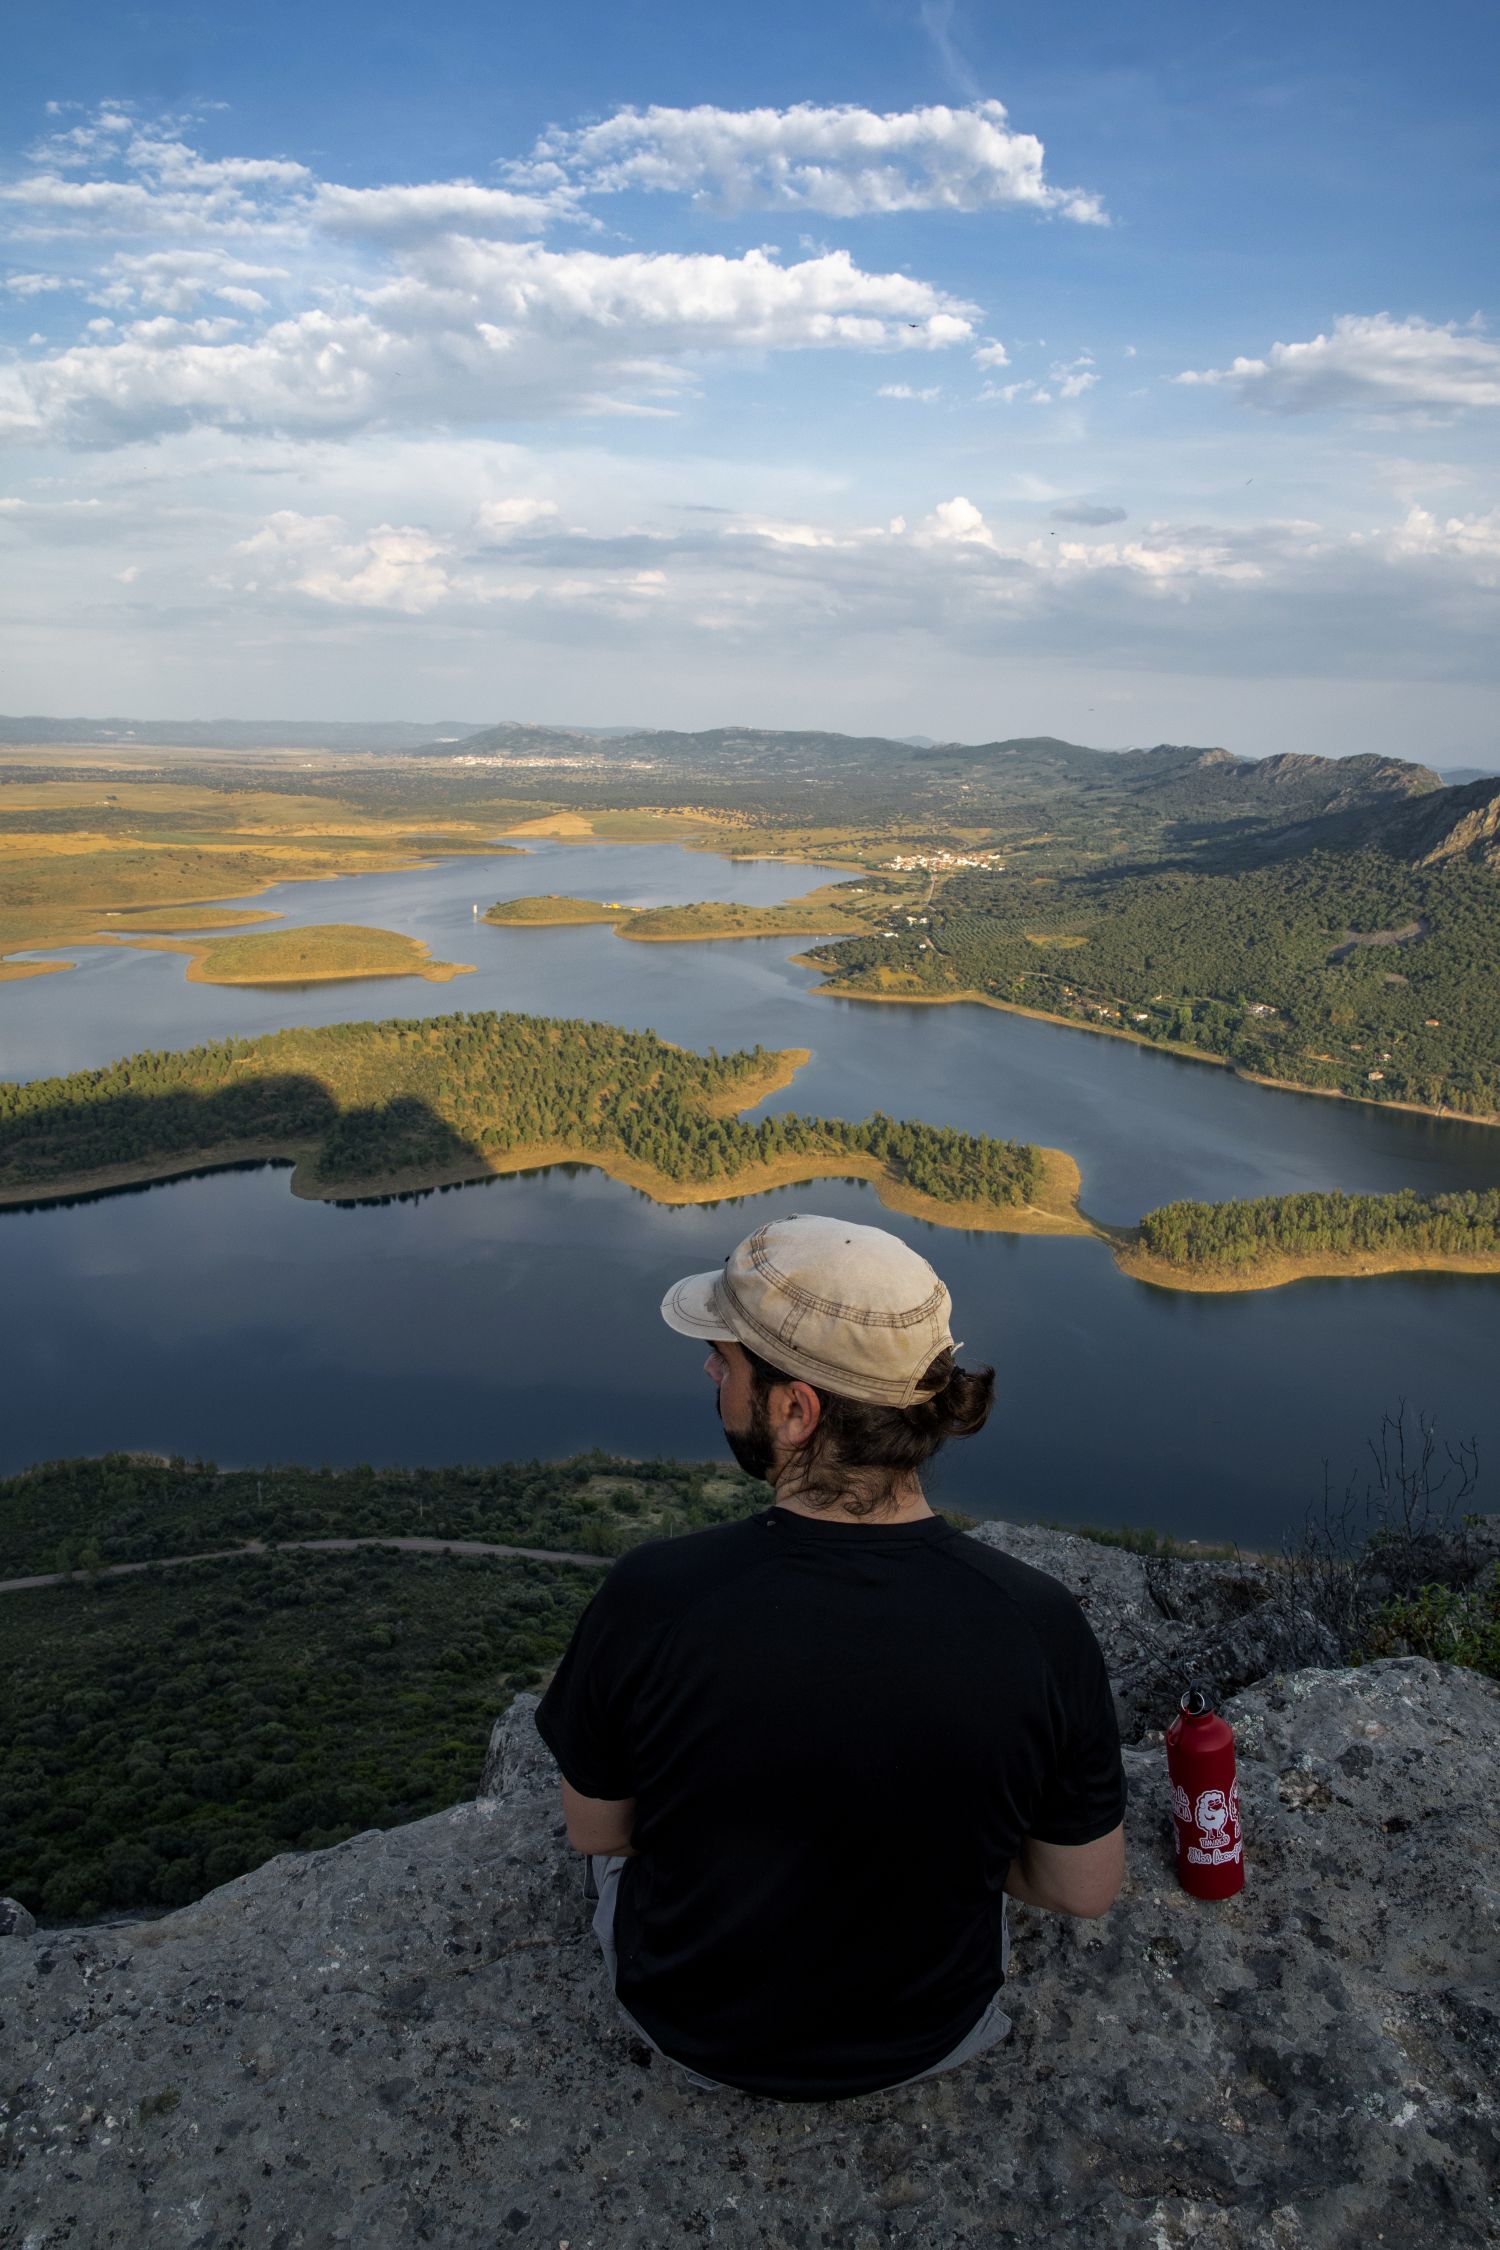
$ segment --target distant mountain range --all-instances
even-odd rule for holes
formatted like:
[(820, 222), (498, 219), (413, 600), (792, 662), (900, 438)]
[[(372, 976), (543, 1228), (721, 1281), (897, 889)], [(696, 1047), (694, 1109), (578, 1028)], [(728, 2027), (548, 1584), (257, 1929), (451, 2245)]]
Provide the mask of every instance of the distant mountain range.
[[(1270, 768), (1284, 779), (1293, 766), (1400, 767), (1405, 761), (1350, 757), (1335, 761), (1284, 756), (1253, 759), (1181, 745), (1157, 745), (1153, 751), (1103, 751), (1052, 737), (1011, 738), (970, 745), (913, 733), (899, 738), (852, 736), (819, 730), (776, 730), (730, 727), (692, 732), (635, 727), (508, 721), (482, 727), (472, 720), (366, 721), (99, 718), (0, 714), (0, 746), (150, 747), (237, 750), (284, 749), (450, 756), (565, 755), (595, 743), (614, 753), (672, 763), (732, 760), (737, 752), (763, 758), (779, 750), (791, 763), (822, 752), (844, 765), (851, 754), (864, 761), (916, 757), (935, 766), (1037, 763), (1152, 758), (1172, 750), (1193, 757), (1213, 757), (1237, 767)], [(1500, 764), (1428, 768), (1436, 784), (1457, 785), (1500, 776)]]
[(1030, 809), (1050, 828), (1059, 820), (1123, 824), (1127, 855), (1138, 834), (1148, 854), (1186, 850), (1198, 865), (1266, 863), (1321, 848), (1343, 851), (1373, 846), (1421, 867), (1461, 858), (1500, 871), (1500, 775), (1473, 766), (1446, 770), (1366, 753), (1334, 759), (1298, 752), (1243, 759), (1222, 748), (1175, 744), (1108, 752), (1049, 736), (1010, 738), (975, 744), (797, 730), (727, 727), (696, 731), (556, 726), (509, 721), (478, 729), (465, 722), (172, 721), (0, 716), (0, 744), (252, 751), (274, 749), (419, 758), (515, 769), (530, 784), (553, 768), (558, 785), (598, 798), (620, 788), (641, 802), (667, 795), (712, 802), (780, 801), (828, 809), (859, 796), (867, 813), (922, 808), (935, 819), (983, 818)]

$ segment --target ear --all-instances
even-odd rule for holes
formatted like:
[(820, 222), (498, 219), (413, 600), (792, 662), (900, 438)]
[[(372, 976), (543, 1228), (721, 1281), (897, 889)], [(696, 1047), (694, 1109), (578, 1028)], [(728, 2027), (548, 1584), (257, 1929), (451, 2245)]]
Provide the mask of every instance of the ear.
[(810, 1439), (817, 1427), (821, 1416), (821, 1403), (813, 1386), (795, 1379), (778, 1388), (786, 1399), (782, 1411), (780, 1437), (782, 1442), (793, 1447), (802, 1445)]

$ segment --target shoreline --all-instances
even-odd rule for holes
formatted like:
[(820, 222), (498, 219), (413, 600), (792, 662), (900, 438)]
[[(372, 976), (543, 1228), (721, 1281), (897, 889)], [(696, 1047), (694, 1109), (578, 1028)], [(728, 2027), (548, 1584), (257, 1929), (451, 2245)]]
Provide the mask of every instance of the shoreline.
[[(451, 836), (428, 852), (412, 837), (413, 857), (395, 855), (387, 865), (374, 864), (380, 853), (359, 865), (315, 873), (273, 873), (247, 886), (189, 900), (132, 901), (123, 908), (90, 910), (126, 916), (257, 896), (283, 882), (335, 881), (347, 874), (415, 872), (449, 857), (527, 856), (526, 837), (572, 844), (669, 841), (730, 860), (761, 861), (820, 870), (832, 877), (809, 896), (851, 884), (858, 875), (880, 872), (864, 861), (832, 862), (796, 852), (733, 852), (720, 831), (705, 834), (715, 816), (706, 810), (687, 816), (642, 811), (634, 816), (664, 827), (680, 816), (686, 833), (616, 838), (592, 825), (600, 807), (585, 813), (567, 810), (537, 816), (510, 826), (493, 839), (469, 842)], [(941, 993), (888, 993), (844, 989), (827, 977), (825, 964), (794, 953), (788, 960), (818, 973), (825, 980), (810, 989), (819, 996), (876, 1004), (945, 1005), (967, 1002), (1066, 1028), (1121, 1039), (1193, 1062), (1216, 1066), (1257, 1087), (1347, 1101), (1369, 1110), (1392, 1110), (1445, 1123), (1500, 1127), (1500, 1112), (1471, 1113), (1404, 1100), (1377, 1101), (1359, 1094), (1256, 1073), (1215, 1052), (1170, 1040), (1148, 1038), (1123, 1026), (1083, 1021), (967, 988)], [(634, 934), (627, 926), (632, 913), (691, 911), (692, 902), (684, 908), (625, 910), (550, 922), (491, 924), (509, 929), (613, 925), (617, 935), (642, 943), (728, 942), (739, 937), (815, 937), (834, 943), (844, 934), (819, 927)], [(100, 931), (97, 936), (22, 939), (0, 949), (0, 983), (75, 968), (73, 961), (19, 962), (14, 953), (65, 950), (110, 941), (161, 950), (188, 948), (153, 947), (119, 933)], [(433, 982), (446, 982), (474, 965), (447, 964), (448, 977), (410, 970), (353, 971), (291, 978), (205, 979), (194, 975), (195, 960), (186, 973), (190, 981), (265, 988), (416, 973)], [(774, 913), (803, 903), (795, 899), (782, 908), (748, 910)]]
[[(1500, 1127), (1500, 1112), (1467, 1113), (1450, 1108), (1394, 1099), (1380, 1101), (1339, 1089), (1256, 1073), (1214, 1051), (1167, 1039), (1153, 1039), (1120, 1025), (1090, 1022), (965, 988), (944, 992), (878, 992), (843, 988), (827, 975), (827, 965), (804, 953), (792, 953), (789, 963), (810, 969), (825, 980), (810, 989), (817, 996), (875, 1004), (942, 1006), (966, 1002), (1080, 1032), (1116, 1038), (1188, 1061), (1222, 1068), (1245, 1083), (1268, 1089), (1346, 1101), (1371, 1111), (1389, 1110), (1431, 1118), (1438, 1122)], [(633, 914), (692, 911), (691, 906), (664, 909), (625, 908), (612, 912), (601, 906), (596, 913), (532, 922), (494, 922), (491, 926), (513, 929), (612, 926), (618, 937), (639, 943), (721, 943), (743, 938), (814, 937), (831, 944), (857, 932), (828, 931), (820, 925), (753, 930), (697, 930), (638, 933), (629, 927)], [(723, 849), (721, 839), (686, 838), (684, 848), (706, 850), (726, 859), (769, 860), (781, 865), (828, 868), (828, 861), (806, 860), (795, 854), (734, 854)], [(851, 863), (848, 871), (808, 895), (815, 898), (877, 870)], [(572, 831), (557, 840), (573, 842), (604, 840)], [(781, 908), (750, 909), (770, 914), (801, 906), (803, 900), (791, 900)], [(880, 917), (871, 913), (872, 926)]]
[[(990, 1232), (1093, 1235), (1098, 1231), (1062, 1199), (1076, 1193), (1077, 1165), (1064, 1151), (1042, 1151), (1050, 1172), (1043, 1202), (1023, 1205), (945, 1203), (907, 1186), (877, 1157), (860, 1152), (788, 1155), (775, 1164), (754, 1166), (730, 1178), (680, 1183), (618, 1152), (575, 1149), (563, 1143), (531, 1144), (486, 1164), (473, 1157), (449, 1166), (432, 1166), (395, 1177), (376, 1175), (334, 1182), (318, 1179), (315, 1169), (320, 1143), (290, 1139), (267, 1139), (171, 1153), (71, 1176), (68, 1181), (0, 1189), (0, 1208), (43, 1205), (252, 1164), (269, 1163), (291, 1167), (290, 1191), (301, 1200), (339, 1203), (373, 1200), (483, 1182), (562, 1164), (593, 1167), (666, 1207), (740, 1200), (823, 1178), (863, 1178), (875, 1186), (883, 1206), (940, 1226)], [(788, 1081), (778, 1074), (766, 1092)]]
[[(186, 899), (167, 897), (133, 900), (113, 909), (102, 905), (75, 909), (65, 905), (49, 910), (59, 919), (73, 913), (99, 920), (179, 911), (198, 905), (213, 907), (261, 895), (283, 883), (339, 881), (350, 877), (422, 871), (446, 860), (498, 856), (526, 856), (525, 847), (500, 840), (466, 841), (451, 838), (428, 852), (414, 842), (387, 857), (376, 850), (359, 862), (330, 870), (275, 872), (218, 892)], [(47, 935), (16, 938), (0, 945), (0, 981), (18, 981), (23, 977), (75, 969), (76, 961), (16, 962), (13, 957), (20, 953), (86, 950), (118, 936), (101, 928), (61, 936)], [(256, 922), (281, 918), (280, 910), (250, 910)], [(207, 919), (197, 927), (212, 928)]]
[[(406, 965), (330, 970), (304, 969), (293, 974), (205, 975), (201, 966), (218, 941), (211, 936), (201, 942), (158, 935), (128, 938), (107, 932), (99, 941), (135, 950), (176, 954), (188, 958), (184, 981), (217, 987), (249, 989), (281, 989), (312, 985), (410, 977), (433, 983), (448, 983), (461, 974), (477, 973), (477, 964), (435, 962), (430, 959), (430, 946), (423, 940), (410, 940), (426, 958), (412, 961)], [(280, 936), (296, 934), (292, 932), (236, 932), (232, 934)]]
[[(1020, 1205), (944, 1202), (909, 1186), (878, 1158), (861, 1152), (792, 1155), (727, 1179), (678, 1183), (619, 1152), (573, 1149), (562, 1143), (530, 1144), (496, 1162), (463, 1161), (394, 1177), (375, 1175), (334, 1182), (320, 1180), (314, 1171), (321, 1143), (270, 1138), (224, 1144), (106, 1167), (61, 1182), (0, 1189), (0, 1209), (37, 1207), (265, 1163), (290, 1169), (289, 1192), (308, 1202), (357, 1203), (473, 1185), (560, 1165), (594, 1168), (666, 1208), (738, 1201), (826, 1178), (861, 1179), (874, 1186), (882, 1207), (938, 1227), (959, 1231), (1096, 1240), (1107, 1247), (1122, 1276), (1143, 1286), (1190, 1294), (1246, 1296), (1312, 1279), (1350, 1280), (1428, 1272), (1470, 1277), (1500, 1277), (1500, 1253), (1377, 1252), (1273, 1254), (1236, 1269), (1176, 1266), (1141, 1251), (1134, 1232), (1094, 1221), (1079, 1207), (1080, 1167), (1066, 1151), (1041, 1148), (1046, 1176), (1038, 1201)], [(760, 1090), (736, 1088), (733, 1115), (788, 1082), (795, 1070), (769, 1073)]]
[[(1500, 1127), (1500, 1112), (1470, 1113), (1395, 1099), (1378, 1101), (1334, 1088), (1318, 1087), (1291, 1080), (1266, 1077), (1240, 1066), (1224, 1055), (1169, 1040), (1156, 1040), (1118, 1026), (1091, 1023), (998, 998), (969, 988), (940, 993), (897, 993), (845, 989), (826, 979), (810, 989), (815, 996), (876, 1005), (936, 1006), (969, 1003), (1095, 1036), (1111, 1037), (1188, 1061), (1221, 1068), (1247, 1084), (1274, 1090), (1347, 1101), (1372, 1112), (1390, 1110), (1427, 1117), (1439, 1122)], [(805, 954), (789, 956), (793, 963), (824, 974), (827, 966)]]
[[(852, 883), (852, 877), (818, 886), (812, 892), (777, 905), (760, 906), (715, 899), (662, 906), (611, 905), (601, 901), (569, 897), (496, 902), (480, 919), (490, 926), (510, 931), (610, 926), (617, 937), (628, 942), (666, 944), (784, 938), (835, 943), (850, 936), (871, 934), (881, 918), (872, 908), (834, 897)], [(642, 922), (707, 915), (715, 908), (721, 917), (740, 917), (751, 926), (741, 927), (726, 919), (700, 926), (668, 928), (639, 926)], [(521, 904), (539, 905), (550, 910), (526, 917), (505, 911)]]
[(1352, 1280), (1403, 1274), (1431, 1273), (1473, 1277), (1500, 1276), (1500, 1252), (1446, 1253), (1422, 1252), (1317, 1252), (1295, 1255), (1272, 1253), (1238, 1269), (1178, 1267), (1125, 1242), (1114, 1244), (1115, 1261), (1121, 1272), (1143, 1286), (1195, 1294), (1233, 1295), (1254, 1294), (1317, 1279)]

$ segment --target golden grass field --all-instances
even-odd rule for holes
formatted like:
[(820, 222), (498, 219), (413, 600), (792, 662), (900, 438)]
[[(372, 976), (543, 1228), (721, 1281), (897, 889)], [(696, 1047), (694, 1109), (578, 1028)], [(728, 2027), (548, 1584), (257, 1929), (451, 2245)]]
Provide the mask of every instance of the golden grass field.
[(99, 933), (129, 943), (137, 937), (188, 932), (199, 934), (278, 921), (282, 916), (272, 911), (184, 905), (179, 907), (153, 908), (142, 910), (108, 910)]
[[(439, 856), (494, 854), (525, 848), (499, 839), (556, 837), (568, 841), (699, 842), (705, 822), (699, 815), (648, 812), (537, 812), (534, 804), (482, 797), (466, 812), (385, 817), (360, 806), (357, 777), (348, 780), (348, 795), (321, 794), (314, 779), (306, 794), (115, 775), (107, 783), (71, 778), (70, 767), (101, 761), (144, 768), (154, 755), (147, 745), (124, 750), (6, 750), (0, 763), (0, 981), (53, 973), (72, 964), (7, 959), (16, 953), (95, 943), (100, 932), (120, 939), (223, 927), (257, 918), (251, 910), (195, 911), (284, 882), (411, 869)], [(5, 781), (5, 769), (45, 759), (56, 778)]]
[(316, 925), (280, 932), (262, 932), (203, 942), (165, 938), (132, 941), (146, 949), (186, 953), (188, 981), (222, 985), (276, 985), (413, 975), (438, 984), (474, 970), (474, 965), (433, 961), (427, 944), (399, 933), (354, 925)]
[(8, 783), (0, 793), (0, 976), (34, 975), (68, 964), (5, 961), (7, 953), (96, 943), (100, 931), (121, 938), (173, 929), (222, 927), (235, 917), (205, 911), (216, 901), (250, 895), (279, 882), (411, 868), (437, 856), (502, 852), (494, 819), (381, 819), (330, 797), (251, 790), (223, 791), (163, 781), (112, 780), (108, 787), (68, 779)]
[(617, 922), (633, 910), (587, 899), (558, 894), (549, 894), (496, 902), (481, 919), (497, 926), (538, 928), (598, 925)]
[(852, 936), (882, 927), (889, 916), (910, 912), (926, 886), (911, 886), (909, 896), (847, 882), (823, 886), (779, 905), (763, 907), (714, 899), (673, 906), (633, 907), (570, 896), (541, 894), (498, 903), (483, 918), (498, 926), (544, 928), (612, 923), (620, 937), (636, 942), (698, 942), (757, 937)]

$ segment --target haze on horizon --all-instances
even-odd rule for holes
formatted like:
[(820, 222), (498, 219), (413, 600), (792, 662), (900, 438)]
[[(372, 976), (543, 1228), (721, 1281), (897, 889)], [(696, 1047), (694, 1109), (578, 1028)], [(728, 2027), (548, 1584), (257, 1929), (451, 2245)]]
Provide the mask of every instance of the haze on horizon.
[(124, 17), (95, 0), (67, 0), (13, 30), (3, 113), (0, 566), (12, 632), (0, 679), (6, 711), (345, 720), (440, 712), (592, 725), (809, 727), (972, 740), (1047, 732), (1090, 743), (1215, 742), (1239, 753), (1375, 750), (1445, 766), (1495, 758), (1500, 342), (1492, 333), (1497, 159), (1488, 106), (1500, 26), (1480, 0), (1299, 10), (1276, 0), (1239, 25), (1171, 1), (1130, 22), (1097, 0), (1024, 22), (951, 0), (845, 0), (724, 19), (658, 0), (647, 17), (579, 6), (497, 26), (468, 0), (429, 33), (387, 0), (270, 0), (253, 25), (156, 0)]

